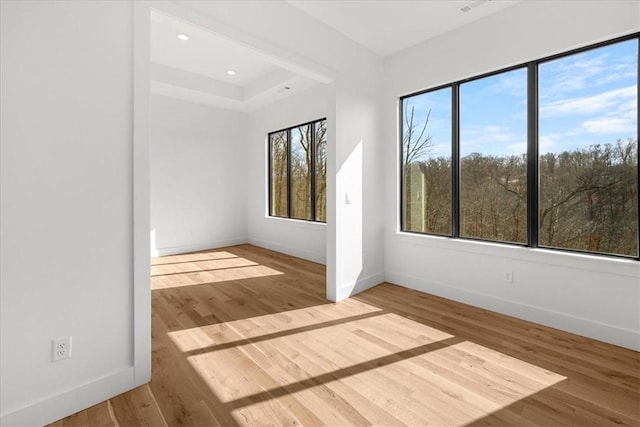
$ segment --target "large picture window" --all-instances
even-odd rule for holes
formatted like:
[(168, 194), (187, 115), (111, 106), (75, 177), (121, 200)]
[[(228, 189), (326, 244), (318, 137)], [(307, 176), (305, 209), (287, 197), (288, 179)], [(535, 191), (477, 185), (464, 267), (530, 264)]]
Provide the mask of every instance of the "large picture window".
[(638, 111), (639, 37), (634, 35), (458, 82), (401, 98), (401, 229), (405, 231), (567, 250), (639, 258), (639, 194)]
[(323, 119), (270, 133), (268, 137), (269, 177), (269, 215), (272, 216), (322, 222), (326, 222), (326, 120)]

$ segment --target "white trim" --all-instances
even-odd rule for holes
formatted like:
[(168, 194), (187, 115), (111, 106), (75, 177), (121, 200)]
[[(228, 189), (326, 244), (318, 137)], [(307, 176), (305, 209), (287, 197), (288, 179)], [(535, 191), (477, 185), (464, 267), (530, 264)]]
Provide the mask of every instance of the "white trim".
[(249, 243), (246, 237), (232, 239), (223, 240), (197, 244), (187, 245), (157, 249), (152, 255), (154, 256), (163, 256), (174, 255), (219, 248)]
[(293, 256), (321, 264), (326, 265), (326, 254), (309, 251), (295, 247), (282, 245), (275, 243), (250, 237), (248, 240), (249, 244)]
[(391, 271), (386, 271), (386, 282), (395, 284), (422, 292), (438, 296), (515, 317), (521, 319), (580, 335), (634, 350), (640, 351), (640, 334), (635, 331), (567, 314), (504, 299), (489, 295), (449, 286), (442, 282), (425, 280), (414, 276)]
[(150, 19), (150, 8), (142, 2), (133, 2), (133, 184), (133, 304), (134, 308), (133, 319), (133, 346), (134, 380), (132, 388), (149, 382), (151, 378), (151, 302), (150, 269), (150, 202), (149, 109)]
[(342, 284), (339, 290), (338, 301), (351, 297), (368, 289), (383, 283), (385, 280), (385, 276), (384, 272), (380, 272), (364, 277), (360, 278), (360, 276), (357, 280), (348, 283)]
[(23, 426), (46, 425), (99, 403), (130, 390), (134, 387), (134, 368), (132, 367), (124, 370), (50, 397), (35, 403), (3, 415), (0, 419), (0, 426)]
[(339, 277), (340, 271), (338, 263), (340, 252), (339, 242), (338, 238), (340, 231), (340, 221), (338, 221), (339, 205), (337, 201), (338, 194), (342, 194), (338, 191), (337, 169), (338, 171), (337, 152), (338, 146), (337, 141), (337, 96), (338, 90), (335, 82), (332, 82), (330, 87), (331, 95), (326, 115), (327, 119), (327, 163), (326, 186), (326, 260), (326, 298), (331, 301), (336, 301), (338, 291)]

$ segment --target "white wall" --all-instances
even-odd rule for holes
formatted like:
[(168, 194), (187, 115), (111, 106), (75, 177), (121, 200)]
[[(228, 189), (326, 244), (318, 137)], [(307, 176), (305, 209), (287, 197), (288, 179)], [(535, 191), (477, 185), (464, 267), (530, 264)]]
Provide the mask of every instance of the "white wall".
[[(399, 284), (631, 348), (640, 349), (640, 264), (636, 261), (573, 254), (399, 233), (398, 201), (397, 106), (399, 96), (524, 62), (636, 31), (640, 28), (640, 2), (593, 2), (589, 1), (541, 2), (524, 1), (487, 18), (399, 53), (387, 59), (385, 65), (385, 156), (385, 263), (387, 280)], [(514, 283), (506, 286), (502, 281), (502, 270), (514, 271)]]
[(246, 143), (248, 115), (233, 111), (152, 94), (150, 101), (151, 247), (152, 257), (243, 243), (247, 241), (247, 176), (248, 172)]
[[(1, 7), (1, 119), (0, 332), (0, 425), (45, 424), (133, 387), (134, 381), (133, 304), (133, 81), (132, 4), (128, 2), (2, 2)], [(51, 339), (73, 335), (73, 358), (51, 363)]]
[[(245, 44), (277, 59), (285, 67), (308, 76), (320, 76), (321, 80), (332, 80), (333, 98), (327, 113), (328, 131), (327, 225), (326, 232), (327, 295), (329, 299), (339, 300), (382, 281), (384, 277), (382, 202), (384, 194), (380, 189), (383, 183), (380, 129), (380, 94), (382, 79), (382, 60), (374, 54), (285, 2), (180, 2), (182, 6), (154, 4), (158, 8)], [(345, 193), (349, 194), (351, 204), (345, 205)]]
[(382, 132), (380, 106), (381, 90), (377, 68), (373, 64), (370, 69), (336, 81), (336, 138), (338, 142), (335, 147), (335, 182), (329, 181), (329, 200), (336, 203), (327, 205), (329, 214), (335, 213), (336, 222), (331, 224), (329, 235), (329, 245), (335, 237), (336, 269), (328, 268), (328, 280), (336, 276), (335, 295), (329, 294), (329, 299), (338, 301), (384, 281), (384, 261), (383, 252), (384, 242), (383, 223), (384, 177), (381, 153), (383, 149), (380, 139)]
[(326, 117), (332, 97), (332, 86), (320, 84), (301, 93), (286, 98), (261, 110), (251, 113), (249, 121), (248, 134), (247, 166), (245, 171), (248, 175), (248, 209), (246, 217), (248, 224), (249, 242), (253, 244), (320, 263), (326, 263), (326, 224), (306, 221), (268, 217), (268, 153), (267, 133), (281, 129)]

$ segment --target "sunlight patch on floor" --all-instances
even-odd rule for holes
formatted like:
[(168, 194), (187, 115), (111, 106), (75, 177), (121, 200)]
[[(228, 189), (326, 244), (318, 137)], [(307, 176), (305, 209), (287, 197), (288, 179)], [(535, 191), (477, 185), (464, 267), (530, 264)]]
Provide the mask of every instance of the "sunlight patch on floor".
[[(358, 365), (354, 372), (373, 369), (377, 363), (393, 364), (395, 360), (384, 360), (402, 351), (413, 350), (453, 337), (451, 335), (391, 313), (385, 313), (379, 315), (301, 332), (295, 332), (255, 343), (251, 342), (188, 356), (189, 361), (223, 402), (233, 401), (274, 389), (338, 371), (353, 368)], [(197, 340), (190, 342), (197, 345)]]
[(185, 262), (167, 264), (153, 265), (151, 267), (151, 276), (172, 275), (183, 273), (187, 273), (205, 271), (211, 271), (220, 270), (228, 268), (233, 268), (260, 265), (256, 263), (240, 257), (236, 257), (234, 258), (223, 258), (219, 259)]
[[(307, 316), (305, 312), (335, 308), (341, 304), (328, 304), (287, 312), (287, 321), (278, 313), (216, 325), (170, 333), (173, 342), (183, 351), (204, 350), (186, 357), (190, 364), (237, 419), (248, 422), (266, 412), (277, 419), (306, 423), (337, 425), (354, 424), (358, 421), (331, 409), (331, 401), (345, 400), (359, 413), (379, 412), (377, 419), (387, 419), (389, 424), (424, 424), (425, 419), (432, 423), (446, 425), (466, 425), (564, 380), (563, 376), (477, 344), (460, 340), (447, 333), (395, 314), (382, 312), (354, 320), (345, 315), (344, 323), (330, 323), (324, 328), (317, 315)], [(296, 418), (295, 406), (319, 408), (312, 415), (300, 412), (302, 418)], [(259, 337), (277, 332), (282, 334), (256, 342), (246, 341), (247, 336)], [(295, 331), (311, 321), (318, 327), (307, 330)], [(215, 346), (239, 341), (237, 345)], [(385, 408), (395, 415), (385, 415)]]
[(253, 265), (221, 268), (216, 270), (191, 272), (157, 276), (151, 278), (151, 289), (153, 290), (173, 288), (208, 284), (228, 281), (243, 280), (254, 278), (260, 278), (268, 276), (283, 275), (283, 272), (258, 264)]
[(238, 256), (226, 251), (211, 251), (207, 252), (191, 253), (185, 254), (173, 255), (151, 258), (151, 265), (157, 265), (172, 264), (186, 262), (206, 261), (208, 260), (219, 259), (238, 258)]
[(347, 300), (338, 304), (330, 303), (258, 316), (221, 323), (185, 329), (167, 333), (170, 338), (181, 352), (190, 352), (236, 342), (242, 342), (248, 339), (258, 339), (310, 327), (322, 327), (329, 322), (349, 322), (360, 316), (370, 316), (383, 312), (379, 308), (354, 300)]

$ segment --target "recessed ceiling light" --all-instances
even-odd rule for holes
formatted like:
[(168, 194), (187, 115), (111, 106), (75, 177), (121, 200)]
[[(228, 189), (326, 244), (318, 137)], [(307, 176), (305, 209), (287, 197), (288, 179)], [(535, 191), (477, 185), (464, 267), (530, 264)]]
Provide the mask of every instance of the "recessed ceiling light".
[(231, 76), (235, 75), (237, 73), (233, 70), (227, 70), (226, 73)]
[(189, 40), (189, 36), (186, 34), (182, 33), (178, 33), (177, 36), (177, 38), (183, 41), (185, 41)]

